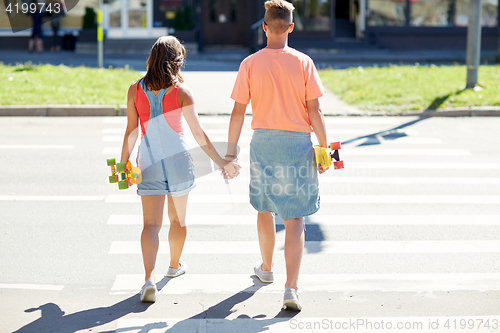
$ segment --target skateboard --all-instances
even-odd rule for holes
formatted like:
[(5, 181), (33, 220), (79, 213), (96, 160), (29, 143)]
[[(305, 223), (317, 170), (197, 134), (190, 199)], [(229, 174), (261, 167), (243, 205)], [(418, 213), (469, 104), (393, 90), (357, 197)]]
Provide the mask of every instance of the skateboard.
[(109, 176), (109, 183), (118, 183), (119, 190), (126, 189), (133, 184), (137, 184), (141, 183), (142, 179), (141, 171), (138, 167), (133, 167), (132, 163), (129, 160), (128, 162), (116, 163), (115, 158), (107, 159), (107, 165), (111, 167), (111, 176)]
[(328, 167), (332, 165), (332, 160), (336, 160), (333, 163), (334, 169), (344, 169), (344, 164), (342, 160), (341, 161), (339, 155), (339, 151), (341, 148), (341, 142), (334, 142), (330, 144), (330, 149), (322, 147), (318, 145), (314, 146), (315, 150), (316, 162), (324, 168)]

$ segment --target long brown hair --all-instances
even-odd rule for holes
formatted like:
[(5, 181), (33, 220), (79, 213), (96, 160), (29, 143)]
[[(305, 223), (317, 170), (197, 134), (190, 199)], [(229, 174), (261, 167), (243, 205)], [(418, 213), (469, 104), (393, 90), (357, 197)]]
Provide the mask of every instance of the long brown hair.
[(160, 90), (169, 87), (175, 83), (182, 83), (184, 81), (180, 74), (181, 67), (184, 63), (186, 52), (184, 47), (175, 36), (164, 36), (159, 38), (152, 47), (150, 55), (147, 61), (147, 72), (143, 79), (146, 86), (152, 90)]

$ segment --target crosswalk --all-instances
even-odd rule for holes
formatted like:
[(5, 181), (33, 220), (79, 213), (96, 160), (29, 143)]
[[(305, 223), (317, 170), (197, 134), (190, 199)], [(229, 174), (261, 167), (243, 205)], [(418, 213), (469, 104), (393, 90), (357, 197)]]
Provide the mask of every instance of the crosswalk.
[[(500, 291), (500, 275), (490, 263), (500, 259), (500, 241), (497, 236), (500, 225), (500, 178), (498, 174), (500, 162), (477, 159), (473, 147), (459, 146), (431, 133), (421, 133), (418, 120), (401, 118), (335, 118), (326, 119), (329, 140), (345, 142), (340, 152), (345, 164), (344, 170), (331, 170), (320, 176), (321, 210), (306, 219), (306, 243), (300, 281), (301, 296), (304, 309), (318, 306), (311, 297), (316, 293), (344, 294), (350, 292), (413, 293), (473, 291), (477, 292)], [(188, 238), (182, 255), (189, 265), (188, 274), (174, 279), (162, 278), (167, 266), (159, 264), (157, 277), (161, 282), (159, 303), (170, 295), (216, 294), (229, 296), (245, 292), (262, 298), (267, 294), (282, 294), (285, 277), (283, 258), (283, 221), (277, 218), (275, 284), (263, 285), (251, 278), (253, 265), (260, 257), (255, 224), (256, 214), (248, 202), (248, 146), (252, 132), (248, 118), (242, 130), (240, 162), (243, 167), (241, 176), (226, 185), (216, 172), (197, 179), (197, 187), (190, 195), (188, 207)], [(292, 332), (298, 329), (305, 332), (332, 332), (339, 329), (334, 323), (347, 322), (353, 318), (337, 318), (333, 310), (324, 317), (265, 318), (237, 318), (230, 315), (224, 318), (175, 318), (118, 319), (116, 332), (259, 332)], [(107, 194), (100, 199), (110, 208), (107, 226), (122, 236), (110, 242), (109, 255), (119, 261), (132, 256), (140, 258), (139, 234), (142, 223), (140, 198), (133, 193), (135, 189)], [(482, 316), (419, 317), (417, 310), (414, 316), (398, 318), (401, 323), (420, 322), (423, 326), (418, 332), (451, 332), (450, 320), (466, 320), (499, 321), (500, 317)], [(103, 157), (119, 156), (125, 118), (104, 118), (102, 131)], [(135, 294), (144, 283), (140, 267), (130, 267), (130, 271), (118, 272), (109, 294)], [(201, 121), (211, 141), (225, 141), (229, 117), (202, 117)], [(158, 260), (168, 258), (167, 232), (162, 232)], [(494, 332), (492, 325), (479, 327), (464, 327), (461, 332)], [(393, 331), (413, 331), (396, 325), (398, 316), (383, 317), (386, 322), (394, 322)], [(235, 266), (213, 272), (211, 263), (216, 261)], [(376, 322), (381, 318), (368, 313), (365, 320)], [(354, 329), (351, 325), (347, 330), (369, 332), (369, 326)], [(186, 132), (190, 146), (196, 147), (194, 139)], [(164, 228), (168, 229), (168, 218), (164, 215)], [(431, 326), (439, 321), (439, 329)], [(325, 326), (315, 326), (316, 321)], [(241, 259), (234, 262), (235, 255)]]

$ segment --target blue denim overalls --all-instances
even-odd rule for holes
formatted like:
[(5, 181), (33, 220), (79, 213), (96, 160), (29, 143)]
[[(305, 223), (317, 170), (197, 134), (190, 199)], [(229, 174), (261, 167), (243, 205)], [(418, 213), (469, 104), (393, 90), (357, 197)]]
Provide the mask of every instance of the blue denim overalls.
[(138, 195), (160, 195), (181, 196), (186, 194), (196, 187), (193, 161), (189, 151), (190, 149), (185, 138), (170, 127), (163, 114), (163, 98), (168, 88), (162, 90), (155, 96), (151, 90), (146, 87), (142, 79), (139, 82), (148, 99), (150, 106), (150, 118), (144, 135), (139, 147), (137, 159), (137, 163), (142, 173), (142, 183), (138, 184)]

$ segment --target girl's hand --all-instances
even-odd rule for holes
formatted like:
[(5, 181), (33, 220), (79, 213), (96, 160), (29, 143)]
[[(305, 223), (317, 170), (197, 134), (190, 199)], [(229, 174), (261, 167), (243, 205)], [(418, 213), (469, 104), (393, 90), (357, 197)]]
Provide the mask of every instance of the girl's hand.
[(241, 166), (234, 161), (232, 161), (225, 165), (221, 171), (222, 176), (226, 179), (232, 179), (239, 175), (240, 172), (239, 171), (241, 168)]

